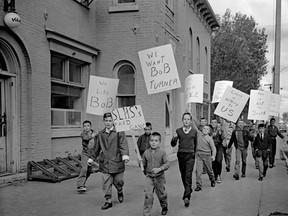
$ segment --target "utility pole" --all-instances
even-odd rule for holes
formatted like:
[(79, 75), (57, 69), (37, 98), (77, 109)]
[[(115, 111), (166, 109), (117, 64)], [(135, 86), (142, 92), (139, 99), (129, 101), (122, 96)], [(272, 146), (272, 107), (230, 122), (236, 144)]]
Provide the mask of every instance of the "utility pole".
[(278, 94), (280, 93), (280, 60), (281, 36), (281, 0), (276, 0), (276, 16), (275, 35), (275, 45), (274, 64), (273, 83), (273, 93)]

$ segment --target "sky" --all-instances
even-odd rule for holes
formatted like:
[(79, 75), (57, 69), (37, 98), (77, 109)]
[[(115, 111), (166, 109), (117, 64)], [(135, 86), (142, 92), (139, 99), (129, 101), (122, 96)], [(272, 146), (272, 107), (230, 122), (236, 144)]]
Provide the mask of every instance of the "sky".
[[(236, 0), (238, 1), (230, 0), (208, 0), (215, 14), (219, 14), (222, 18), (222, 16), (229, 7), (233, 15), (238, 12), (248, 15), (253, 17), (256, 22), (258, 28), (265, 28), (268, 36), (267, 42), (268, 48), (268, 52), (266, 55), (267, 60), (269, 61), (267, 69), (268, 73), (261, 81), (261, 88), (266, 91), (269, 91), (269, 86), (265, 86), (265, 84), (272, 84), (272, 67), (274, 64), (275, 30), (276, 8), (276, 0)], [(280, 94), (282, 99), (281, 102), (280, 115), (281, 117), (283, 112), (288, 112), (288, 13), (286, 12), (288, 9), (288, 0), (281, 0), (281, 45), (280, 74)]]

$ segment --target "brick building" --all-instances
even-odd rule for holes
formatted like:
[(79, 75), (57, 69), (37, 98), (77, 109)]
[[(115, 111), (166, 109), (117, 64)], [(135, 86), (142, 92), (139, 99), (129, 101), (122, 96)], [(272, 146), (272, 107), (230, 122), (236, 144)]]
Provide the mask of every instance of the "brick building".
[[(128, 105), (141, 105), (144, 112), (145, 120), (151, 122), (154, 130), (159, 131), (163, 136), (163, 146), (169, 154), (173, 152), (170, 147), (170, 140), (175, 127), (181, 126), (181, 115), (185, 109), (181, 94), (184, 90), (184, 80), (190, 73), (203, 73), (205, 78), (204, 104), (190, 104), (188, 108), (200, 117), (209, 117), (210, 85), (210, 65), (211, 33), (218, 25), (214, 14), (207, 0), (103, 0), (91, 1), (81, 0), (15, 1), (16, 10), (21, 19), (21, 23), (18, 27), (12, 28), (7, 27), (3, 20), (7, 12), (3, 10), (5, 1), (0, 1), (0, 109), (1, 113), (0, 148), (0, 174), (24, 172), (28, 161), (33, 160), (37, 161), (48, 158), (78, 154), (81, 148), (79, 135), (82, 130), (81, 122), (86, 119), (90, 119), (96, 130), (103, 128), (101, 117), (85, 114), (89, 76), (94, 75), (120, 79), (117, 98), (118, 107)], [(163, 45), (171, 42), (173, 47), (182, 87), (179, 89), (148, 96), (137, 52), (141, 50)], [(133, 149), (132, 140), (127, 133), (133, 159)]]

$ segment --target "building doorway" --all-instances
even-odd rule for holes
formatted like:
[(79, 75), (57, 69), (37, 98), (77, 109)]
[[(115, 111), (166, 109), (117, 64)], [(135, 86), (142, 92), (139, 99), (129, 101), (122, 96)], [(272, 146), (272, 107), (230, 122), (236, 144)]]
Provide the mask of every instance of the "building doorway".
[(0, 174), (5, 173), (6, 173), (8, 169), (7, 168), (8, 149), (9, 149), (7, 145), (7, 124), (6, 105), (5, 84), (5, 80), (0, 78)]

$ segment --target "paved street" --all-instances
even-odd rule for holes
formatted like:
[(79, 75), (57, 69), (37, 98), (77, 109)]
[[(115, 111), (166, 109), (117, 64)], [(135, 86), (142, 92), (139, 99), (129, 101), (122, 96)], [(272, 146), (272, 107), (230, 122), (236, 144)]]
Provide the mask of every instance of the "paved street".
[[(249, 152), (247, 177), (238, 181), (232, 179), (233, 172), (228, 173), (223, 168), (222, 184), (217, 184), (215, 188), (211, 188), (207, 175), (203, 176), (203, 190), (200, 192), (193, 192), (190, 207), (186, 209), (183, 205), (181, 198), (183, 190), (180, 180), (177, 162), (172, 162), (170, 168), (166, 173), (169, 204), (169, 210), (168, 215), (175, 216), (233, 216), (247, 216), (268, 215), (274, 211), (288, 213), (288, 180), (287, 169), (282, 161), (278, 160), (275, 168), (269, 169), (266, 177), (263, 182), (258, 182), (258, 173), (254, 166), (250, 150)], [(40, 216), (52, 215), (89, 216), (138, 216), (142, 215), (144, 176), (138, 167), (128, 166), (126, 174), (125, 200), (121, 205), (118, 201), (114, 189), (113, 208), (105, 211), (100, 210), (104, 200), (100, 185), (101, 181), (100, 173), (92, 175), (87, 184), (88, 191), (84, 194), (78, 194), (75, 189), (76, 179), (67, 180), (60, 183), (28, 182), (16, 185), (0, 188), (0, 215), (3, 216)], [(153, 212), (153, 216), (160, 215), (160, 208), (158, 200), (155, 197)], [(195, 174), (194, 176), (193, 187), (195, 189)]]

